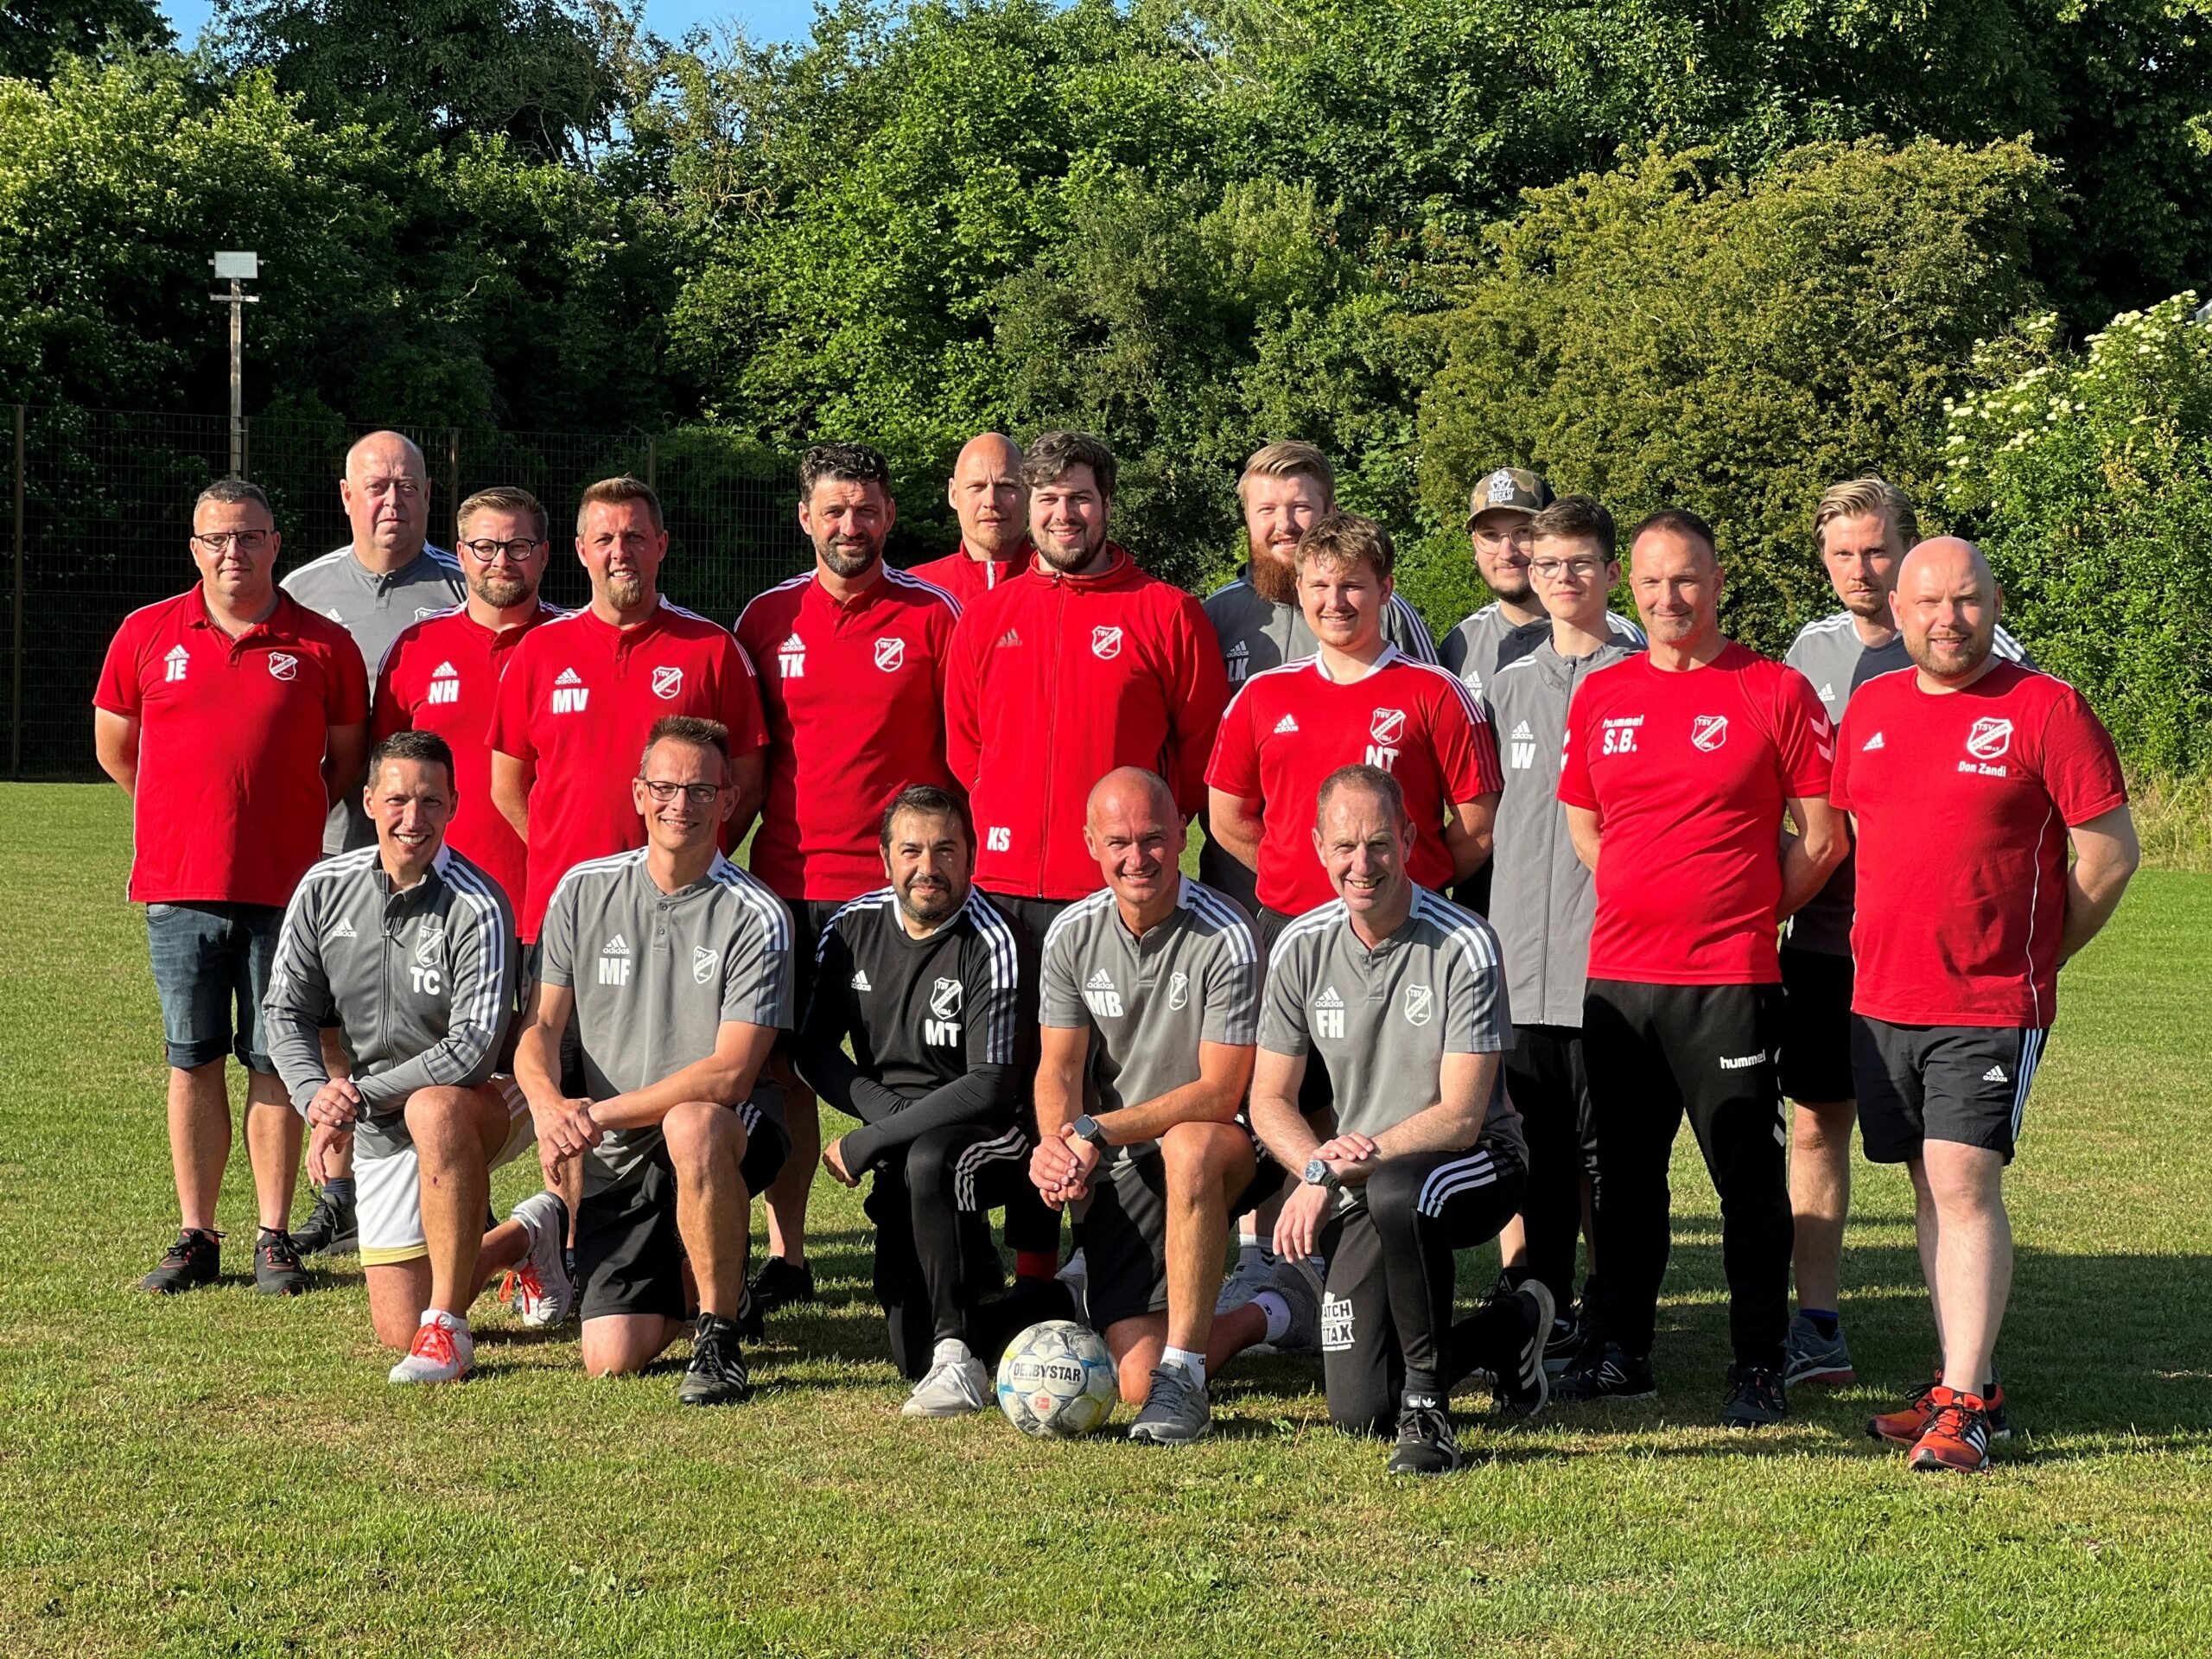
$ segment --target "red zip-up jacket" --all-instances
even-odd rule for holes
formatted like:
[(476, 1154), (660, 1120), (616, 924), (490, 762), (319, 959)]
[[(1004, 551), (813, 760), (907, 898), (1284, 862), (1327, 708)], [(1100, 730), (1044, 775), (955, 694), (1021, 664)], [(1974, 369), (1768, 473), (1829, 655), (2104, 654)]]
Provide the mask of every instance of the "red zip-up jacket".
[(1127, 765), (1153, 769), (1166, 780), (1186, 818), (1205, 800), (1205, 768), (1228, 695), (1217, 637), (1197, 599), (1141, 571), (1124, 550), (1109, 543), (1108, 568), (1096, 575), (1069, 576), (1034, 556), (1022, 575), (998, 585), (967, 608), (954, 632), (946, 677), (946, 758), (954, 777), (969, 790), (980, 844), (976, 884), (1000, 895), (1071, 900), (1100, 887), (1099, 866), (1084, 847), (1084, 817), (1090, 791), (1104, 773)]

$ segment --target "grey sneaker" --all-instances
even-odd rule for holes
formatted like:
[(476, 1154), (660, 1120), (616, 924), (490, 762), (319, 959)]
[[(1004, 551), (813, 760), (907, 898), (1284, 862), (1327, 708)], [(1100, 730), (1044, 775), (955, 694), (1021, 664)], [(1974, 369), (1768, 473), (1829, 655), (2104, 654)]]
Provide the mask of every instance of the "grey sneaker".
[(1211, 1430), (1210, 1406), (1205, 1385), (1195, 1382), (1180, 1364), (1163, 1363), (1152, 1369), (1147, 1400), (1128, 1431), (1128, 1439), (1165, 1445), (1185, 1445), (1205, 1437)]
[(558, 1326), (569, 1315), (575, 1287), (565, 1265), (564, 1243), (568, 1226), (568, 1208), (561, 1196), (548, 1191), (532, 1194), (514, 1206), (509, 1218), (523, 1226), (529, 1239), (528, 1255), (509, 1272), (500, 1299), (510, 1301), (523, 1325), (535, 1329)]
[(1255, 1250), (1249, 1254), (1240, 1253), (1236, 1265), (1224, 1282), (1216, 1301), (1215, 1314), (1225, 1314), (1249, 1302), (1255, 1293), (1270, 1286), (1275, 1269), (1275, 1262), (1270, 1254)]
[(993, 1399), (992, 1381), (982, 1363), (976, 1358), (964, 1342), (948, 1338), (935, 1344), (931, 1369), (916, 1386), (901, 1408), (902, 1416), (915, 1418), (944, 1418), (981, 1412)]
[(1263, 1287), (1282, 1296), (1289, 1309), (1291, 1324), (1282, 1338), (1273, 1345), (1282, 1353), (1309, 1354), (1320, 1352), (1319, 1303), (1324, 1279), (1317, 1259), (1279, 1260), (1269, 1282)]
[(1786, 1385), (1847, 1386), (1855, 1382), (1855, 1372), (1840, 1325), (1833, 1338), (1823, 1337), (1810, 1320), (1801, 1315), (1793, 1318), (1786, 1339), (1783, 1376)]
[(1544, 1347), (1554, 1326), (1554, 1302), (1549, 1290), (1541, 1281), (1532, 1278), (1508, 1294), (1496, 1300), (1497, 1305), (1518, 1320), (1520, 1339), (1512, 1353), (1510, 1375), (1503, 1371), (1493, 1373), (1494, 1409), (1528, 1419), (1539, 1414), (1548, 1402), (1551, 1380), (1543, 1363)]

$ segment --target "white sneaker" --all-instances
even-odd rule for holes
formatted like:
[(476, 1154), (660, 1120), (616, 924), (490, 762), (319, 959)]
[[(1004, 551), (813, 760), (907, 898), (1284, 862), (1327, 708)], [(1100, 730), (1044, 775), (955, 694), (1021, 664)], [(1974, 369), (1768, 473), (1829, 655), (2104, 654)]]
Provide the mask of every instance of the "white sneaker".
[(1087, 1265), (1084, 1251), (1078, 1247), (1055, 1275), (1056, 1281), (1067, 1287), (1073, 1300), (1079, 1319), (1086, 1313)]
[(387, 1377), (394, 1384), (455, 1382), (465, 1378), (473, 1369), (474, 1344), (467, 1321), (440, 1310), (426, 1310), (408, 1355), (391, 1367)]
[(1225, 1281), (1216, 1301), (1216, 1315), (1227, 1313), (1249, 1302), (1258, 1291), (1268, 1287), (1274, 1275), (1274, 1263), (1271, 1255), (1261, 1249), (1240, 1250), (1236, 1265)]
[(563, 1262), (569, 1210), (559, 1195), (549, 1191), (535, 1193), (515, 1205), (508, 1218), (524, 1226), (529, 1239), (529, 1255), (508, 1272), (501, 1286), (500, 1300), (510, 1304), (525, 1326), (541, 1328), (557, 1326), (569, 1316), (575, 1289)]
[(944, 1418), (981, 1412), (992, 1402), (992, 1382), (982, 1363), (975, 1358), (966, 1344), (955, 1338), (937, 1343), (930, 1372), (918, 1383), (900, 1410), (903, 1416), (916, 1418)]

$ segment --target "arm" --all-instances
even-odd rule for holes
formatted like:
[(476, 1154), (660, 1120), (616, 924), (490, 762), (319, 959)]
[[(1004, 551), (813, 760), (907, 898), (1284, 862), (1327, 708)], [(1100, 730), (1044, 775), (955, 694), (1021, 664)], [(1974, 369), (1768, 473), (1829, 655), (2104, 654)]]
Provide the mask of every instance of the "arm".
[(599, 1141), (602, 1127), (593, 1117), (593, 1102), (566, 1096), (561, 1085), (561, 1040), (575, 1013), (573, 988), (539, 979), (534, 985), (515, 1058), (515, 1077), (525, 1094), (541, 1146), (552, 1154), (551, 1170)]
[(417, 1090), (433, 1086), (472, 1086), (490, 1076), (514, 997), (517, 963), (511, 928), (499, 905), (486, 900), (474, 905), (467, 925), (453, 931), (450, 914), (447, 960), (448, 1021), (446, 1037), (420, 1054), (383, 1072), (355, 1079), (361, 1099), (371, 1109), (400, 1103)]
[(1198, 1051), (1200, 1077), (1152, 1099), (1099, 1115), (1096, 1120), (1110, 1145), (1129, 1145), (1155, 1139), (1175, 1125), (1185, 1122), (1232, 1122), (1252, 1077), (1255, 1056), (1253, 1046), (1201, 1041)]
[(677, 1105), (701, 1100), (731, 1107), (747, 1100), (778, 1035), (778, 1027), (726, 1020), (719, 1025), (715, 1052), (644, 1089), (626, 1092), (594, 1105), (590, 1116), (603, 1128), (613, 1129), (648, 1127), (659, 1123)]
[[(1851, 843), (1843, 815), (1824, 795), (1789, 798), (1787, 804), (1790, 818), (1800, 827), (1801, 834), (1785, 840), (1782, 853), (1783, 889), (1777, 909), (1777, 921), (1788, 918), (1819, 893), (1834, 868), (1842, 862)], [(1594, 870), (1594, 860), (1586, 860)]]
[(535, 761), (495, 750), (492, 753), (490, 791), (493, 804), (525, 844), (529, 840), (530, 821), (529, 801), (534, 782)]
[(1502, 791), (1493, 790), (1471, 801), (1452, 804), (1442, 834), (1452, 859), (1454, 881), (1466, 880), (1492, 855), (1495, 815)]
[[(305, 1117), (330, 1084), (321, 1041), (320, 1022), (331, 1001), (327, 971), (321, 961), (315, 900), (316, 883), (305, 881), (296, 890), (282, 924), (262, 1009), (265, 1046), (294, 1109)], [(340, 1115), (349, 1122), (358, 1091), (349, 1081), (343, 1090), (346, 1109)]]
[(944, 677), (944, 707), (945, 720), (945, 752), (948, 768), (960, 790), (972, 791), (980, 768), (982, 743), (980, 686), (982, 652), (976, 620), (984, 607), (964, 613), (952, 632)]
[(97, 708), (94, 712), (95, 754), (101, 767), (125, 793), (134, 798), (141, 728), (138, 718)]
[(358, 795), (363, 785), (368, 743), (368, 723), (365, 719), (345, 724), (328, 726), (323, 772), (329, 802), (334, 805), (350, 795)]
[(1173, 683), (1167, 690), (1168, 739), (1165, 775), (1185, 821), (1199, 813), (1208, 799), (1207, 767), (1229, 700), (1226, 673), (1217, 635), (1198, 600), (1185, 595), (1182, 606), (1182, 628), (1173, 667)]
[(1578, 858), (1594, 874), (1598, 869), (1600, 843), (1599, 815), (1595, 810), (1565, 804), (1565, 810), (1572, 841)]
[(905, 1147), (935, 1128), (955, 1124), (1000, 1122), (1010, 1116), (1014, 1101), (1017, 1072), (1011, 1066), (992, 1065), (973, 1070), (919, 1097), (886, 1117), (875, 1120), (842, 1137), (847, 1168), (856, 1172), (885, 1154)]
[(1259, 800), (1242, 797), (1219, 788), (1209, 790), (1208, 833), (1212, 840), (1247, 868), (1256, 873), (1258, 854), (1263, 829)]
[(868, 1125), (899, 1112), (906, 1104), (904, 1098), (863, 1071), (845, 1050), (846, 1039), (860, 1023), (849, 986), (852, 967), (849, 950), (835, 926), (824, 931), (818, 945), (813, 991), (793, 1042), (792, 1060), (799, 1075), (823, 1102)]
[(2059, 951), (2062, 963), (2070, 959), (2093, 939), (2113, 914), (2139, 863), (2139, 848), (2129, 809), (2124, 804), (2069, 830), (2075, 858), (2067, 877), (2065, 918)]
[(1089, 1027), (1046, 1026), (1040, 1028), (1040, 1060), (1033, 1093), (1039, 1141), (1032, 1160), (1031, 1178), (1047, 1203), (1057, 1205), (1082, 1196), (1084, 1164), (1076, 1153), (1071, 1125), (1082, 1113), (1090, 1032)]
[(1462, 1150), (1473, 1146), (1479, 1136), (1503, 1061), (1499, 1052), (1465, 1053), (1447, 1052), (1440, 1058), (1440, 1100), (1421, 1111), (1372, 1137), (1375, 1155), (1344, 1173), (1348, 1182), (1364, 1182), (1377, 1163), (1421, 1152)]

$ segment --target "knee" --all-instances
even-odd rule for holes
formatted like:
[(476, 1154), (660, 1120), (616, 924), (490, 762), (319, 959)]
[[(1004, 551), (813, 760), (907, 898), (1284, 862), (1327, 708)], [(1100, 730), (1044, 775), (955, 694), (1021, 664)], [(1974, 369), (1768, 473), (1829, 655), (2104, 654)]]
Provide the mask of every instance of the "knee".
[(1409, 1221), (1415, 1209), (1421, 1186), (1427, 1173), (1413, 1160), (1402, 1159), (1386, 1161), (1377, 1166), (1366, 1184), (1365, 1194), (1370, 1212), (1381, 1223), (1402, 1224)]
[(747, 1142), (745, 1129), (736, 1113), (709, 1101), (684, 1102), (673, 1108), (662, 1122), (664, 1138), (671, 1159), (681, 1172), (696, 1176), (720, 1157), (741, 1160)]
[(442, 1086), (434, 1086), (416, 1090), (408, 1097), (402, 1112), (410, 1136), (418, 1151), (456, 1148), (471, 1138), (469, 1119), (472, 1103), (468, 1090)]
[(646, 1352), (624, 1333), (600, 1333), (586, 1329), (582, 1333), (580, 1344), (582, 1363), (587, 1376), (595, 1378), (631, 1375), (641, 1370), (657, 1354), (658, 1349)]
[(946, 1139), (933, 1133), (926, 1135), (909, 1145), (905, 1160), (905, 1185), (915, 1201), (935, 1205), (948, 1201), (954, 1186), (953, 1172), (956, 1160), (948, 1146)]
[(1171, 1127), (1161, 1138), (1163, 1161), (1170, 1193), (1185, 1198), (1218, 1198), (1224, 1180), (1238, 1158), (1249, 1156), (1249, 1139), (1236, 1125), (1213, 1122), (1186, 1122)]
[(1940, 1151), (1930, 1142), (1932, 1155), (1925, 1158), (1923, 1166), (1926, 1192), (1938, 1211), (1946, 1215), (1968, 1216), (2001, 1209), (2001, 1160), (1996, 1154), (1967, 1147), (1945, 1147)]

